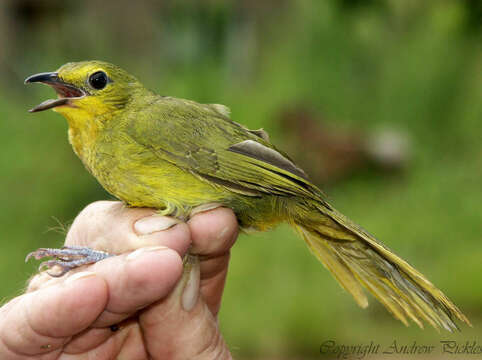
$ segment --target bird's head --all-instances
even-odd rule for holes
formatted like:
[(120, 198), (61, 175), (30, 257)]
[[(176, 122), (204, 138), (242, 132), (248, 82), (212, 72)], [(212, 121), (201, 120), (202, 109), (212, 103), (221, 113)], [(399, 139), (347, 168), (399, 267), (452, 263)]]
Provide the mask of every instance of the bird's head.
[(49, 85), (57, 92), (58, 98), (44, 101), (29, 111), (36, 112), (51, 109), (64, 115), (68, 120), (88, 116), (97, 116), (109, 113), (113, 113), (124, 108), (138, 91), (143, 88), (136, 78), (120, 68), (110, 63), (98, 61), (84, 61), (67, 63), (54, 72), (49, 72), (32, 75), (26, 79), (25, 83), (39, 82)]

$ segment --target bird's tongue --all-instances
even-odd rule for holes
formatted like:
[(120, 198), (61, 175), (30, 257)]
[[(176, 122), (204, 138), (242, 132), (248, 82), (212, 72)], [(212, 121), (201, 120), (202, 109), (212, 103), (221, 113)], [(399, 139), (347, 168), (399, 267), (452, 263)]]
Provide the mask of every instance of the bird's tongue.
[(57, 99), (49, 99), (29, 110), (29, 112), (36, 112), (45, 110), (53, 108), (59, 106), (65, 105), (69, 102), (69, 98), (59, 98)]

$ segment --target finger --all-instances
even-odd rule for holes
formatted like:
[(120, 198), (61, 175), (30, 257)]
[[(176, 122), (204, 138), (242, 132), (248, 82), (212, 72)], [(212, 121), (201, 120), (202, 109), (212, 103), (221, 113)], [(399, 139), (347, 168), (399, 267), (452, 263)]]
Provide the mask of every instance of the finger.
[(99, 201), (89, 205), (76, 217), (67, 235), (66, 245), (85, 246), (115, 254), (131, 251), (141, 247), (163, 245), (175, 250), (182, 256), (191, 244), (185, 234), (188, 230), (186, 226), (177, 219), (156, 214), (156, 210), (145, 208), (128, 208), (123, 203), (116, 201)]
[(215, 315), (218, 313), (228, 268), (229, 258), (229, 252), (237, 237), (238, 233), (238, 227), (237, 220), (234, 214), (230, 209), (224, 208), (220, 208), (202, 213), (196, 215), (188, 221), (189, 228), (191, 233), (192, 245), (191, 252), (195, 254), (201, 254), (201, 293), (211, 312)]
[(202, 298), (198, 299), (193, 308), (188, 311), (183, 307), (183, 296), (190, 281), (191, 273), (185, 272), (173, 291), (168, 297), (153, 304), (139, 313), (139, 324), (142, 330), (145, 346), (151, 359), (208, 359), (231, 359), (229, 352), (219, 330), (217, 321)]
[(127, 319), (138, 311), (154, 302), (167, 296), (181, 276), (182, 272), (182, 259), (177, 252), (168, 248), (160, 246), (141, 248), (131, 253), (113, 257), (106, 259), (91, 266), (91, 270), (104, 279), (108, 288), (109, 298), (104, 310), (92, 325), (94, 327), (107, 327)]
[(200, 213), (193, 216), (188, 222), (192, 238), (192, 245), (191, 252), (200, 255), (207, 257), (215, 257), (227, 253), (233, 244), (238, 234), (238, 225), (236, 217), (232, 210), (227, 208), (222, 207), (216, 209)]
[(119, 325), (114, 332), (111, 328), (90, 328), (72, 338), (69, 342), (63, 349), (63, 353), (68, 354), (65, 358), (74, 359), (103, 359), (112, 358), (113, 354), (116, 354), (115, 358), (120, 359), (139, 360), (148, 358), (145, 348), (140, 327), (134, 318)]
[[(201, 297), (193, 296), (194, 303), (186, 307), (186, 294), (195, 295), (198, 291), (196, 263), (187, 262), (185, 268), (191, 270), (183, 272), (183, 277), (168, 298), (159, 301), (140, 312), (139, 321), (149, 354), (154, 359), (170, 358), (181, 359), (191, 358), (202, 359), (218, 359), (231, 358), (220, 333), (215, 315), (218, 311), (229, 259), (229, 250), (236, 238), (238, 231), (236, 218), (231, 210), (220, 208), (192, 216), (188, 223), (193, 243), (190, 253), (201, 254)], [(186, 343), (190, 346), (182, 346)]]
[[(151, 243), (160, 244), (156, 246), (171, 245), (178, 252), (179, 256), (184, 256), (188, 248), (188, 244), (190, 243), (190, 235), (188, 225), (181, 223), (165, 231), (158, 234), (152, 234), (152, 237), (157, 238)], [(83, 266), (77, 269), (72, 270), (66, 275), (62, 277), (53, 277), (49, 275), (47, 271), (43, 271), (35, 275), (29, 280), (26, 292), (31, 292), (44, 287), (51, 286), (63, 281), (67, 277), (79, 271), (83, 271), (87, 268)], [(121, 238), (116, 242), (122, 242), (122, 238)]]
[[(200, 292), (205, 302), (208, 306), (212, 314), (213, 314), (216, 318), (221, 306), (221, 302), (228, 270), (229, 254), (227, 255), (215, 260), (213, 259), (210, 261), (219, 261), (218, 265), (221, 269), (215, 274), (208, 278), (201, 278), (200, 288)], [(203, 261), (201, 261), (201, 270), (203, 267)]]
[[(70, 277), (67, 281), (33, 292), (24, 295), (7, 304), (1, 309), (0, 324), (0, 355), (6, 354), (11, 355), (37, 355), (59, 351), (71, 336), (87, 328), (99, 315), (103, 310), (108, 301), (108, 290), (106, 280), (92, 272), (80, 272)], [(8, 356), (0, 356), (2, 359)]]

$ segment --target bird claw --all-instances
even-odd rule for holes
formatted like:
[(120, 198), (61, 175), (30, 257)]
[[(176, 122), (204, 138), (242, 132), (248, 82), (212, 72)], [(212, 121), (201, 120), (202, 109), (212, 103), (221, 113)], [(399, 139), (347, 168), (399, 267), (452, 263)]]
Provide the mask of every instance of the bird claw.
[(39, 271), (50, 270), (56, 267), (60, 268), (60, 272), (55, 272), (47, 271), (47, 274), (53, 277), (60, 277), (69, 271), (83, 265), (95, 263), (113, 255), (103, 251), (94, 250), (87, 247), (65, 246), (59, 249), (49, 248), (40, 248), (28, 254), (25, 260), (26, 262), (32, 258), (34, 258), (38, 260), (47, 257), (53, 257), (53, 259), (42, 262), (39, 267)]

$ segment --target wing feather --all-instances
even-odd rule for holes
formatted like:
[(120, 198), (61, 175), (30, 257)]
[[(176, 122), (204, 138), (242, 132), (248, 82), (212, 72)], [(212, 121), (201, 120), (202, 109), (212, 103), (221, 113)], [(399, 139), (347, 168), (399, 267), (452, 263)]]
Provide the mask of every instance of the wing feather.
[(170, 162), (207, 180), (249, 196), (258, 196), (263, 193), (285, 196), (321, 196), (321, 191), (310, 182), (305, 173), (286, 156), (267, 141), (268, 137), (267, 132), (252, 131), (226, 117), (226, 112), (213, 111), (212, 107), (186, 100), (160, 97), (158, 101), (150, 105), (150, 109), (144, 109), (143, 113), (150, 115), (142, 118), (131, 118), (127, 126), (128, 132), (134, 141), (142, 145), (160, 159)]

